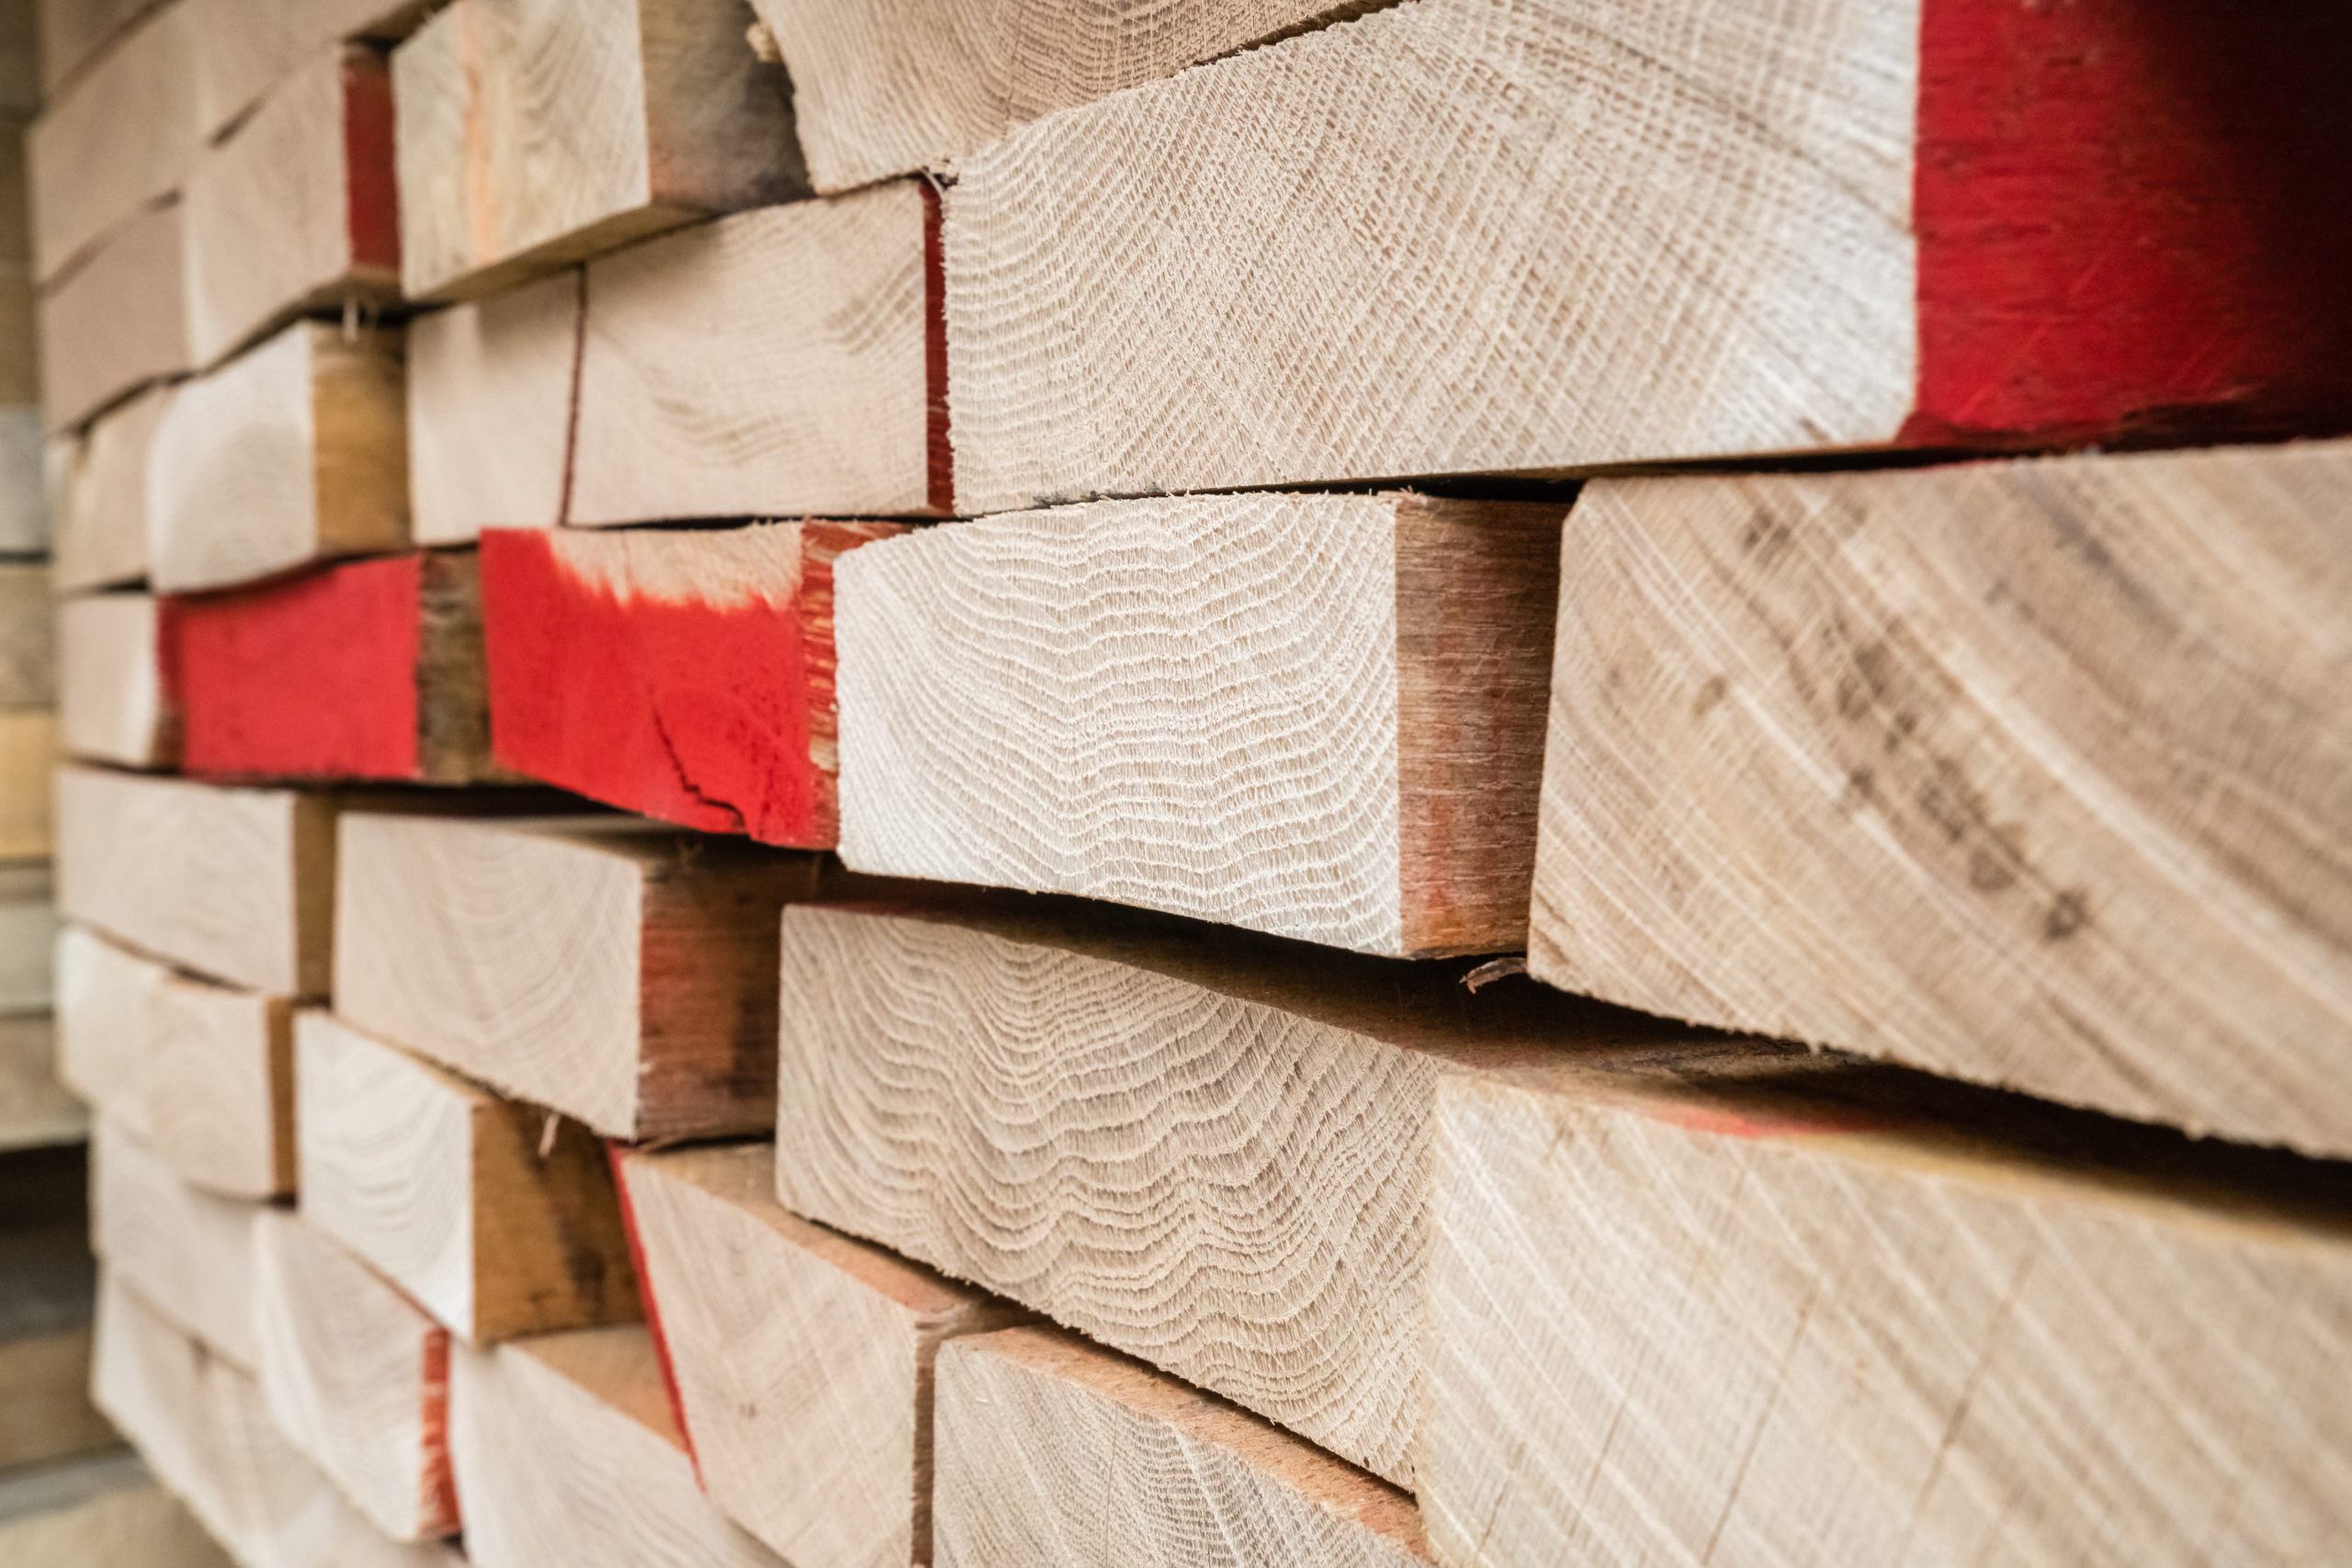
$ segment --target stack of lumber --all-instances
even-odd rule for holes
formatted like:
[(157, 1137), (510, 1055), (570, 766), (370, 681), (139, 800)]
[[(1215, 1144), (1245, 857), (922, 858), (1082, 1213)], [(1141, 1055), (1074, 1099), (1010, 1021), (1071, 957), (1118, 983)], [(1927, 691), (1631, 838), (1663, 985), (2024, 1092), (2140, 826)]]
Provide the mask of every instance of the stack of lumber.
[(25, 441), (45, 442), (55, 568), (0, 639), (1, 717), (40, 728), (55, 592), (58, 1069), (90, 1117), (91, 1399), (147, 1467), (44, 1493), (55, 1560), (510, 1568), (1903, 1562), (2313, 1563), (2352, 1540), (2352, 211), (2341, 200), (2352, 23), (2315, 0), (2236, 14), (2100, 0), (43, 0), (26, 281), (47, 367)]

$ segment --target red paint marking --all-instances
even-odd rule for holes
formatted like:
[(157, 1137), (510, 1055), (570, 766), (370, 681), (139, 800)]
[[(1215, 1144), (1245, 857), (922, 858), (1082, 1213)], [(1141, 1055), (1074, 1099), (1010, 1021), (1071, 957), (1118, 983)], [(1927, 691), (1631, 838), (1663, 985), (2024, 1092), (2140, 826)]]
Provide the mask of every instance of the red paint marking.
[(395, 169), (395, 122), (390, 74), (385, 61), (372, 53), (356, 50), (346, 52), (343, 66), (345, 164), (346, 174), (348, 238), (354, 265), (398, 271), (400, 265), (398, 191)]
[(606, 1151), (616, 1191), (627, 1241), (637, 1279), (642, 1312), (674, 1421), (694, 1470), (698, 1487), (704, 1485), (702, 1472), (675, 1373), (644, 1250), (624, 1161), (629, 1146), (619, 1140), (607, 1140)]
[(448, 1448), (447, 1405), (449, 1381), (450, 1334), (436, 1326), (426, 1333), (423, 1371), (424, 1394), (422, 1453), (424, 1490), (425, 1532), (428, 1536), (458, 1533), (462, 1524)]
[(942, 200), (937, 187), (926, 177), (918, 181), (923, 205), (925, 310), (927, 500), (931, 509), (942, 515), (955, 515), (952, 449), (950, 442), (948, 355), (944, 299), (944, 267)]
[(2320, 433), (2352, 428), (2352, 201), (2345, 185), (2352, 124), (2352, 10), (2337, 0), (2285, 0), (2247, 7), (2187, 0), (1926, 0), (1915, 187), (1920, 370), (1917, 407), (1901, 437), (1907, 444), (1979, 446)]
[(291, 581), (229, 592), (166, 600), (163, 630), (167, 688), (175, 691), (183, 721), (182, 762), (187, 773), (219, 777), (297, 777), (407, 780), (419, 774), (417, 663), (421, 644), (422, 557), (409, 556), (336, 566)]

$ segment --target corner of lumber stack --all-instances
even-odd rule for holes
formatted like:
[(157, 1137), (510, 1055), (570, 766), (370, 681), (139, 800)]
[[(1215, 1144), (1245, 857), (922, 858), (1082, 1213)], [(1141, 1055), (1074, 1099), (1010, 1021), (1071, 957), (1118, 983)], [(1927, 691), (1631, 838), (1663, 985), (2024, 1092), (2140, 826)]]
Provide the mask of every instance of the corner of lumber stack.
[(2352, 442), (2156, 455), (2091, 456), (1875, 473), (1626, 479), (1588, 486), (1567, 525), (1577, 569), (1564, 577), (1529, 961), (1539, 978), (1653, 1012), (1832, 1045), (2135, 1118), (2327, 1156), (2352, 1154), (2352, 1104), (2340, 1069), (2352, 1028)]
[(1412, 0), (1034, 121), (964, 159), (945, 199), (946, 316), (959, 505), (983, 514), (1070, 497), (1830, 451), (2048, 445), (2328, 432), (2352, 427), (2352, 219), (2334, 175), (2352, 124), (2352, 28), (2332, 0), (2290, 0), (2249, 15), (2107, 1), (2048, 7), (2001, 0), (1842, 0), (1796, 10), (1581, 0)]
[(187, 307), (186, 204), (175, 197), (139, 212), (66, 275), (51, 282), (39, 298), (36, 321), (41, 365), (41, 400), (47, 428), (54, 433), (78, 425), (144, 385), (186, 372), (196, 364)]
[(180, 717), (166, 671), (164, 626), (168, 613), (162, 600), (141, 592), (108, 592), (71, 597), (60, 604), (56, 612), (60, 691), (58, 704), (59, 744), (66, 756), (139, 769), (169, 768), (179, 759)]
[(842, 746), (842, 854), (857, 870), (1085, 895), (1381, 954), (1427, 956), (1522, 948), (1563, 504), (1447, 501), (1417, 495), (1247, 495), (1145, 499), (990, 517), (875, 543), (835, 565)]
[(60, 468), (50, 523), (54, 583), (60, 593), (137, 585), (148, 578), (147, 468), (152, 442), (175, 391), (170, 384), (158, 384), (101, 414), (61, 451)]

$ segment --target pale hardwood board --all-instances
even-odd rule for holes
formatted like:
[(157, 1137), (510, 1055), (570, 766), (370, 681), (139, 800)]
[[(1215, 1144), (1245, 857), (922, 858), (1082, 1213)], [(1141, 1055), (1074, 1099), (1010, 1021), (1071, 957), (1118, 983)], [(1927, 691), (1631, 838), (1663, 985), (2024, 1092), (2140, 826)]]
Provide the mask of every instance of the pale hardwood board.
[(469, 543), (485, 527), (550, 526), (560, 520), (568, 479), (582, 277), (576, 270), (418, 317), (407, 328), (409, 465), (413, 534), (420, 546)]
[[(229, 137), (207, 149), (191, 172), (184, 194), (187, 329), (192, 365), (208, 367), (294, 316), (334, 307), (371, 314), (400, 299), (396, 258), (358, 254), (355, 230), (367, 221), (395, 219), (384, 142), (370, 146), (352, 130), (355, 102), (390, 106), (388, 67), (372, 51), (352, 46), (329, 48), (304, 57)], [(251, 0), (208, 0), (217, 6), (243, 7)]]
[(1021, 128), (963, 161), (944, 203), (946, 312), (958, 505), (981, 513), (1080, 497), (1814, 449), (1890, 441), (1910, 411), (1916, 381), (1915, 242), (1909, 228), (1920, 6), (1834, 0), (1792, 11), (1699, 12), (1623, 0), (1426, 0), (1247, 52)]
[(257, 1366), (259, 1348), (253, 1319), (254, 1229), (263, 1205), (205, 1192), (182, 1180), (167, 1163), (118, 1122), (101, 1117), (92, 1141), (92, 1246), (107, 1269), (136, 1288), (145, 1301), (212, 1352), (249, 1370)]
[[(2151, 1170), (2100, 1170), (2072, 1155), (2131, 1130), (2078, 1117), (2055, 1138), (2068, 1156), (1953, 1137), (1945, 1112), (1882, 1121), (1844, 1100), (1599, 1097), (1532, 1070), (1521, 1081), (1453, 1079), (1439, 1091), (1430, 1417), (1419, 1463), (1420, 1501), (1442, 1561), (1510, 1568), (1566, 1562), (2281, 1563), (2318, 1561), (2345, 1535), (2352, 1496), (2352, 1431), (2331, 1377), (2352, 1336), (2352, 1239), (2341, 1172), (2277, 1158), (2261, 1183), (2203, 1192), (2191, 1180), (2231, 1151), (2175, 1141)], [(2030, 1113), (2011, 1103), (1996, 1127)]]
[(209, 137), (235, 125), (288, 75), (338, 40), (362, 39), (389, 42), (413, 30), (433, 0), (177, 0), (194, 12), (192, 70), (195, 75), (198, 117)]
[(1055, 1330), (1019, 1328), (956, 1341), (942, 1349), (938, 1372), (938, 1568), (1018, 1562), (1040, 1568), (1284, 1568), (1306, 1562), (1341, 1568), (1405, 1568), (1428, 1562), (1412, 1498), (1303, 1441), (1178, 1382)]
[(1238, 4), (1113, 0), (1112, 4), (1076, 6), (1054, 0), (865, 0), (814, 6), (799, 0), (752, 0), (793, 75), (795, 120), (814, 186), (821, 191), (839, 191), (940, 165), (978, 151), (1018, 125), (1366, 6), (1367, 0), (1243, 0)]
[(180, 187), (203, 140), (192, 62), (196, 15), (187, 5), (168, 5), (155, 10), (47, 106), (28, 134), (28, 151), (34, 188), (41, 194), (34, 210), (35, 276), (52, 284), (68, 265), (143, 206)]
[(288, 998), (171, 974), (145, 991), (149, 1032), (143, 1057), (146, 1140), (185, 1181), (225, 1195), (258, 1199), (291, 1194), (296, 1168), (293, 1120), (292, 1003)]
[(914, 182), (898, 182), (864, 192), (732, 216), (639, 246), (589, 265), (576, 447), (568, 522), (598, 525), (685, 517), (809, 513), (839, 517), (918, 513), (931, 510), (922, 195)]
[(142, 1139), (148, 1136), (147, 1061), (153, 1035), (152, 999), (170, 977), (170, 969), (95, 931), (69, 924), (58, 932), (54, 960), (56, 1066), (60, 1081), (90, 1107)]
[(63, 85), (145, 13), (155, 8), (161, 0), (38, 0), (35, 6), (41, 96), (54, 98)]
[(1523, 946), (1560, 508), (1392, 496), (1253, 495), (1145, 500), (997, 517), (881, 542), (845, 556), (836, 566), (842, 859), (863, 871), (1082, 894), (1374, 953), (1420, 956)]
[(394, 52), (404, 292), (420, 299), (488, 293), (533, 275), (705, 215), (788, 199), (808, 189), (791, 127), (788, 86), (781, 68), (760, 63), (744, 37), (753, 16), (744, 0), (458, 0)]
[(1531, 960), (1539, 977), (1653, 1011), (1830, 1044), (2132, 1116), (2335, 1156), (2352, 1151), (2352, 1103), (2337, 1066), (2352, 1041), (2352, 444), (2162, 456), (2077, 457), (1897, 473), (1609, 481), (1589, 488), (1569, 521)]
[(58, 757), (56, 715), (44, 709), (0, 713), (0, 860), (18, 860), (49, 856), (53, 841), (52, 807), (50, 779)]
[(94, 1565), (135, 1564), (140, 1568), (231, 1568), (232, 1561), (183, 1505), (148, 1476), (144, 1467), (126, 1452), (84, 1461), (88, 1469), (107, 1472), (55, 1502), (14, 1508), (0, 1500), (0, 1556), (17, 1568), (90, 1568)]
[(0, 561), (0, 709), (45, 708), (55, 703), (55, 631), (50, 604), (50, 575), (46, 564)]
[(59, 739), (67, 756), (143, 769), (168, 768), (177, 760), (180, 717), (166, 697), (161, 643), (161, 603), (154, 595), (135, 592), (116, 592), (66, 599), (56, 611), (59, 676)]
[(775, 919), (788, 897), (818, 896), (829, 875), (820, 856), (771, 851), (622, 818), (486, 822), (350, 813), (341, 822), (341, 853), (347, 859), (336, 919), (337, 1009), (356, 1024), (501, 1089), (562, 1111), (608, 1136), (630, 1139), (762, 1130), (773, 1120)]
[(932, 1561), (932, 1372), (939, 1346), (957, 1336), (993, 1329), (1025, 1314), (874, 1247), (806, 1222), (775, 1203), (773, 1146), (752, 1144), (626, 1156), (619, 1168), (653, 1311), (701, 1483), (716, 1506), (797, 1568), (876, 1568)]
[(405, 1296), (325, 1234), (294, 1214), (275, 1211), (264, 1216), (258, 1237), (256, 1310), (261, 1385), (270, 1412), (289, 1440), (337, 1483), (375, 1527), (395, 1540), (428, 1540), (455, 1532), (458, 1520), (446, 1444), (449, 1333)]
[(45, 861), (21, 860), (0, 863), (0, 1021), (50, 1013), (53, 1001), (52, 957), (60, 922), (52, 901), (51, 866)]
[(151, 581), (160, 592), (182, 592), (229, 586), (334, 556), (399, 550), (409, 543), (402, 336), (397, 325), (368, 324), (348, 333), (335, 323), (300, 321), (226, 365), (181, 387), (151, 446), (147, 495)]
[(0, 1018), (0, 1151), (79, 1143), (87, 1135), (90, 1112), (60, 1078), (57, 1030), (47, 1017)]
[(459, 1348), (453, 1373), (451, 1441), (461, 1496), (465, 1499), (467, 1554), (478, 1568), (772, 1568), (780, 1561), (724, 1518), (702, 1494), (671, 1417), (651, 1339), (642, 1326), (629, 1325), (515, 1341), (485, 1352)]
[(147, 468), (150, 447), (175, 390), (169, 385), (157, 385), (99, 416), (63, 458), (52, 535), (54, 584), (60, 593), (138, 583), (148, 575)]
[(302, 1216), (368, 1262), (458, 1336), (471, 1342), (635, 1318), (639, 1311), (627, 1242), (603, 1149), (582, 1128), (561, 1120), (549, 1131), (550, 1112), (505, 1100), (322, 1013), (303, 1012), (297, 1018), (296, 1073), (300, 1204)]
[(102, 1268), (96, 1294), (92, 1376), (92, 1401), (137, 1448), (152, 1472), (216, 1536), (224, 1533), (222, 1501), (198, 1462), (205, 1351), (201, 1345), (158, 1312), (119, 1269)]
[(37, 311), (44, 414), (49, 430), (74, 427), (127, 394), (151, 382), (182, 374), (194, 364), (185, 301), (185, 207), (175, 199), (144, 210), (107, 238), (87, 261), (43, 292)]
[(288, 790), (229, 788), (68, 764), (57, 770), (58, 903), (66, 916), (207, 976), (279, 996), (323, 996), (328, 988), (334, 870), (334, 805), (329, 795)]

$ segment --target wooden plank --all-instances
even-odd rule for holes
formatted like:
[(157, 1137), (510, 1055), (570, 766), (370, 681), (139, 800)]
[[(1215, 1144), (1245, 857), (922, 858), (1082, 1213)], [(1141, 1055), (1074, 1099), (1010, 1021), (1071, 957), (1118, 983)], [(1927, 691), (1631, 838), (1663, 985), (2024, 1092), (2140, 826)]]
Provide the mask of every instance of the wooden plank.
[(256, 1317), (262, 1353), (260, 1382), (270, 1412), (289, 1440), (338, 1485), (377, 1528), (396, 1541), (427, 1540), (456, 1532), (459, 1515), (447, 1451), (449, 1332), (317, 1227), (292, 1214), (275, 1211), (265, 1216), (258, 1236)]
[(334, 802), (324, 795), (281, 789), (232, 788), (70, 765), (57, 771), (59, 904), (68, 918), (215, 978), (279, 996), (324, 996), (328, 988), (334, 871)]
[(306, 1219), (373, 1266), (460, 1337), (476, 1345), (518, 1335), (634, 1319), (639, 1311), (625, 1235), (603, 1150), (578, 1124), (492, 1094), (321, 1013), (304, 1012), (297, 1019), (297, 1119), (301, 1213)]
[(933, 386), (927, 252), (935, 203), (920, 182), (901, 181), (844, 197), (743, 213), (636, 247), (588, 266), (586, 327), (580, 370), (578, 423), (567, 522), (599, 525), (678, 518), (814, 513), (839, 517), (951, 513), (943, 384)]
[(169, 768), (179, 759), (182, 723), (175, 694), (166, 684), (164, 657), (165, 603), (141, 592), (114, 592), (68, 599), (56, 611), (60, 682), (58, 727), (62, 750), (70, 756), (144, 769)]
[(413, 533), (421, 545), (468, 544), (487, 527), (549, 526), (561, 520), (571, 460), (571, 426), (584, 274), (575, 268), (502, 293), (415, 317), (408, 325), (408, 416)]
[(87, 1135), (89, 1111), (59, 1078), (57, 1034), (51, 1019), (45, 1016), (0, 1017), (0, 1152), (81, 1144)]
[(1822, 1076), (1810, 1095), (1760, 1079), (1738, 1092), (1657, 1084), (1600, 1096), (1532, 1062), (1519, 1077), (1448, 1080), (1438, 1096), (1429, 1429), (1419, 1461), (1419, 1494), (1440, 1559), (1507, 1568), (1572, 1561), (1740, 1562), (2290, 1562), (2326, 1552), (2352, 1522), (2352, 1420), (2328, 1382), (2346, 1346), (2352, 1200), (2342, 1168), (2219, 1145), (1917, 1078), (1866, 1094), (1872, 1069)]
[(1023, 1327), (951, 1342), (938, 1358), (938, 1561), (944, 1563), (1019, 1562), (1050, 1568), (1111, 1563), (1217, 1564), (1222, 1568), (1284, 1568), (1303, 1562), (1345, 1568), (1402, 1568), (1429, 1562), (1419, 1517), (1410, 1495), (1183, 1383), (1055, 1330)]
[(143, 14), (155, 8), (160, 0), (38, 0), (35, 7), (41, 97), (51, 98), (106, 47), (125, 33)]
[(58, 926), (49, 863), (43, 861), (0, 862), (0, 1019), (49, 1014), (53, 999), (51, 964)]
[(56, 715), (44, 709), (0, 713), (0, 861), (46, 857), (51, 849), (52, 832), (50, 775), (57, 758)]
[(121, 1449), (56, 1470), (0, 1480), (0, 1556), (19, 1568), (79, 1568), (96, 1563), (136, 1563), (144, 1568), (232, 1568), (232, 1561), (185, 1506), (156, 1483), (130, 1451)]
[(601, 801), (707, 831), (743, 833), (763, 843), (828, 849), (839, 839), (838, 747), (833, 626), (833, 563), (844, 551), (904, 531), (890, 524), (806, 522), (722, 531), (487, 531), (481, 545), (492, 730), (498, 761), (506, 767)]
[(371, 325), (350, 335), (328, 322), (300, 321), (220, 369), (184, 385), (163, 421), (150, 456), (151, 581), (158, 591), (174, 592), (232, 586), (331, 557), (402, 549), (407, 544), (407, 485), (401, 333), (397, 327)]
[(101, 1117), (91, 1142), (92, 1247), (102, 1261), (181, 1330), (201, 1340), (211, 1352), (251, 1371), (258, 1365), (259, 1347), (253, 1322), (254, 1229), (264, 1206), (204, 1191), (182, 1180), (167, 1163), (119, 1123)]
[(59, 931), (55, 952), (55, 1036), (57, 1073), (63, 1085), (83, 1100), (142, 1140), (152, 1135), (147, 1122), (147, 1061), (153, 1036), (153, 997), (170, 978), (170, 969), (88, 929), (69, 925)]
[(146, 998), (148, 1034), (143, 1057), (146, 1142), (187, 1182), (228, 1196), (261, 1199), (289, 1195), (294, 1191), (296, 1163), (293, 1115), (292, 1003), (287, 998), (175, 974), (140, 989)]
[(92, 1376), (92, 1401), (137, 1448), (158, 1479), (217, 1536), (223, 1522), (220, 1500), (198, 1460), (202, 1423), (204, 1348), (163, 1314), (116, 1269), (101, 1269), (96, 1302)]
[(621, 1156), (617, 1165), (658, 1338), (702, 1486), (718, 1508), (796, 1568), (873, 1568), (932, 1561), (932, 1374), (939, 1348), (956, 1337), (1001, 1327), (1026, 1314), (889, 1253), (804, 1221), (775, 1203), (773, 1146), (761, 1143)]
[(837, 566), (842, 772), (841, 852), (858, 870), (1083, 894), (1385, 954), (1421, 956), (1523, 947), (1556, 569), (1557, 505), (1450, 502), (1410, 496), (1249, 495), (1104, 503), (933, 529), (849, 556)]
[(412, 32), (433, 0), (178, 0), (194, 11), (192, 62), (199, 118), (209, 137), (232, 128), (288, 76), (342, 39), (367, 39), (384, 45)]
[(702, 1494), (672, 1416), (650, 1337), (642, 1326), (630, 1325), (511, 1342), (488, 1351), (458, 1349), (453, 1377), (451, 1446), (461, 1495), (466, 1500), (466, 1551), (476, 1568), (639, 1568), (645, 1564), (703, 1564), (712, 1568), (774, 1568), (779, 1561), (724, 1518)]
[(52, 534), (54, 583), (60, 593), (135, 584), (148, 575), (148, 458), (153, 441), (175, 390), (169, 385), (158, 385), (96, 418), (66, 463)]
[(415, 299), (443, 299), (487, 293), (567, 263), (707, 215), (790, 199), (808, 191), (791, 124), (789, 85), (781, 67), (761, 62), (745, 39), (752, 16), (745, 0), (458, 0), (394, 52), (404, 292)]
[(1870, 475), (1611, 481), (1589, 489), (1568, 524), (1577, 566), (1564, 582), (1531, 963), (1541, 978), (1657, 1012), (1832, 1044), (2130, 1116), (2332, 1155), (2352, 1152), (2352, 1102), (2336, 1067), (2352, 1041), (2352, 804), (2338, 784), (2352, 763), (2352, 584), (2343, 528), (2352, 443), (2184, 455), (2078, 458)]
[(751, 0), (790, 70), (797, 130), (816, 189), (833, 192), (953, 164), (1021, 124), (1367, 7), (1367, 0), (1249, 0), (1239, 5), (1142, 5), (1002, 6), (968, 0), (862, 0), (855, 4), (809, 6), (785, 0)]
[(1426, 1146), (1434, 1085), (1446, 1074), (1532, 1050), (1572, 1052), (1599, 1070), (1718, 1069), (1722, 1041), (1518, 984), (1469, 992), (1457, 983), (1464, 966), (1374, 959), (1065, 900), (1006, 899), (956, 908), (797, 906), (785, 911), (777, 1144), (777, 1200), (787, 1208), (974, 1281), (1227, 1398), (1399, 1484), (1408, 1483), (1419, 1385)]
[(169, 603), (170, 666), (183, 716), (183, 767), (198, 776), (371, 780), (460, 784), (493, 778), (476, 561), (471, 552), (413, 554), (338, 564), (289, 580)]
[(28, 132), (28, 148), (35, 192), (33, 245), (35, 277), (46, 286), (141, 209), (180, 187), (204, 138), (192, 68), (196, 14), (187, 5), (167, 5), (153, 10), (48, 105)]
[(817, 856), (776, 853), (623, 818), (490, 822), (351, 813), (341, 823), (342, 897), (336, 911), (336, 1009), (352, 1022), (502, 1090), (563, 1111), (606, 1136), (634, 1140), (761, 1131), (774, 1119), (777, 916), (784, 902), (841, 886)]
[(49, 570), (45, 563), (0, 561), (0, 709), (46, 708), (54, 705), (56, 695), (54, 663), (56, 637), (50, 603)]
[(40, 299), (37, 313), (43, 407), (49, 430), (74, 427), (142, 385), (187, 371), (194, 364), (185, 297), (184, 206), (175, 199), (143, 210), (112, 234), (81, 266), (51, 284)]
[(958, 507), (982, 513), (1069, 498), (1884, 447), (2013, 447), (2342, 431), (2352, 424), (2352, 317), (2338, 303), (2352, 257), (2352, 209), (2333, 199), (2332, 154), (2352, 133), (2352, 24), (2326, 0), (2268, 6), (2256, 28), (2203, 9), (2156, 16), (2121, 2), (2029, 8), (2003, 0), (1847, 0), (1772, 15), (1569, 0), (1445, 0), (1405, 6), (1221, 61), (1025, 126), (963, 160), (945, 199), (944, 256)]
[(393, 170), (393, 115), (389, 68), (383, 57), (362, 46), (337, 46), (304, 59), (226, 139), (207, 149), (189, 175), (184, 198), (187, 328), (194, 364), (208, 367), (298, 315), (334, 307), (373, 311), (399, 300), (399, 213)]

